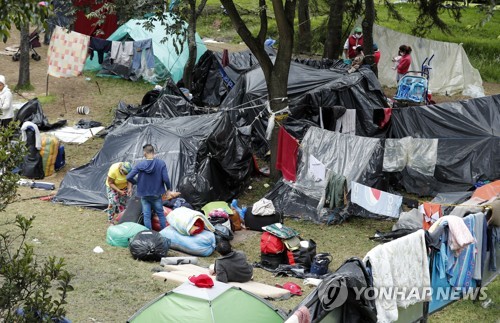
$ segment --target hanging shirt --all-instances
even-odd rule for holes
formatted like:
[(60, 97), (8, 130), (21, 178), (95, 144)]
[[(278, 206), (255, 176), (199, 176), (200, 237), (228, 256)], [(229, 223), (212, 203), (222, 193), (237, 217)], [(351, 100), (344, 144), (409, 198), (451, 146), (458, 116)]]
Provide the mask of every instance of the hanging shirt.
[(99, 64), (102, 64), (104, 60), (104, 54), (110, 52), (111, 48), (112, 42), (107, 40), (93, 37), (91, 37), (89, 47), (89, 55), (91, 60), (92, 60), (94, 55), (94, 51), (97, 51)]
[(276, 162), (276, 169), (281, 171), (285, 180), (294, 181), (296, 180), (297, 158), (298, 151), (299, 145), (296, 139), (286, 132), (286, 130), (282, 127), (280, 127), (278, 137), (278, 148)]
[(50, 44), (48, 52), (48, 69), (47, 74), (56, 77), (73, 77), (78, 76), (82, 73), (87, 56), (87, 51), (90, 39), (90, 36), (85, 35), (75, 32), (66, 32), (62, 27), (56, 26)]
[(145, 39), (147, 40), (133, 41), (133, 49), (134, 53), (132, 61), (132, 69), (137, 70), (141, 68), (141, 59), (144, 52), (144, 56), (145, 54), (147, 68), (155, 68), (152, 39)]
[(132, 57), (134, 53), (133, 46), (134, 41), (127, 41), (123, 42), (117, 41), (112, 41), (111, 49), (110, 54), (110, 59), (112, 59), (114, 64), (122, 65), (125, 66), (130, 67), (132, 61)]

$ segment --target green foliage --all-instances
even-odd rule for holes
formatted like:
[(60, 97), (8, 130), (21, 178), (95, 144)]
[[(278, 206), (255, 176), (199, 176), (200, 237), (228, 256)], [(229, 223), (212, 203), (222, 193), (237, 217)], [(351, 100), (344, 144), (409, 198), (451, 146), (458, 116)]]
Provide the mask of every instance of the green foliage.
[(15, 0), (17, 1), (9, 0), (0, 0), (0, 36), (5, 43), (10, 36), (10, 29), (14, 26), (20, 29), (20, 27), (31, 22), (35, 22), (40, 17), (46, 15), (48, 11), (47, 7), (38, 5), (39, 0)]
[[(29, 219), (17, 215), (16, 224), (21, 232), (16, 237), (9, 233), (0, 233), (0, 316), (7, 322), (37, 322), (48, 321), (53, 318), (62, 318), (66, 313), (64, 306), (67, 302), (67, 293), (74, 289), (70, 284), (72, 275), (64, 269), (65, 264), (63, 258), (50, 257), (41, 264), (35, 255), (33, 246), (26, 242), (28, 232), (32, 225), (34, 217)], [(25, 314), (21, 317), (15, 312), (22, 309)]]
[(26, 151), (26, 146), (22, 142), (10, 140), (14, 137), (15, 132), (19, 127), (19, 122), (11, 122), (7, 128), (0, 128), (0, 212), (5, 210), (6, 206), (17, 198), (17, 182), (19, 179), (19, 175), (11, 172), (21, 164)]

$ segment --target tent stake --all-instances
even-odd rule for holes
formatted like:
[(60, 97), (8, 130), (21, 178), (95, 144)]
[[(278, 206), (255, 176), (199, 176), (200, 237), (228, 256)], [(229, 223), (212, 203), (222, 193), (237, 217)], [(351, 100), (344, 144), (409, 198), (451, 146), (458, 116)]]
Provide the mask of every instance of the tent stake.
[(63, 98), (63, 103), (65, 111), (66, 114), (67, 112), (67, 110), (65, 102), (65, 95), (63, 92), (62, 100)]
[(47, 74), (46, 85), (46, 96), (48, 96), (48, 90), (49, 78), (49, 74)]
[(98, 88), (100, 96), (101, 95), (102, 95), (100, 87), (97, 81), (95, 81), (96, 84)]

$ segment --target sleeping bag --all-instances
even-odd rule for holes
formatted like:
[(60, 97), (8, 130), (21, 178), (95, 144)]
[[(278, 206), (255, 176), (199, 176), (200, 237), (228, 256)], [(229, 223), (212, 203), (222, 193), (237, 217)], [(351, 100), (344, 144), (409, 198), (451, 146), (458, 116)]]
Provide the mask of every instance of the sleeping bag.
[(181, 233), (177, 232), (177, 230), (171, 226), (169, 226), (161, 231), (160, 230), (160, 234), (171, 241), (170, 248), (178, 251), (197, 256), (201, 256), (205, 257), (209, 256), (214, 252), (216, 244), (215, 235), (212, 231), (205, 230), (200, 233), (193, 236), (182, 235)]
[(53, 174), (55, 170), (55, 165), (57, 156), (59, 152), (59, 140), (53, 135), (41, 134), (41, 140), (42, 146), (40, 151), (40, 155), (42, 156), (44, 170), (45, 176), (49, 176)]
[[(186, 236), (196, 234), (201, 231), (205, 228), (213, 233), (215, 230), (212, 224), (208, 220), (206, 216), (202, 213), (185, 207), (180, 207), (173, 210), (168, 214), (167, 218), (167, 222), (179, 233)], [(201, 225), (203, 227), (200, 229)]]
[(145, 230), (147, 231), (142, 231), (136, 234), (134, 238), (130, 241), (129, 245), (129, 249), (134, 259), (145, 261), (160, 261), (162, 257), (166, 257), (169, 249), (170, 243), (168, 239), (161, 235), (157, 232), (149, 230)]

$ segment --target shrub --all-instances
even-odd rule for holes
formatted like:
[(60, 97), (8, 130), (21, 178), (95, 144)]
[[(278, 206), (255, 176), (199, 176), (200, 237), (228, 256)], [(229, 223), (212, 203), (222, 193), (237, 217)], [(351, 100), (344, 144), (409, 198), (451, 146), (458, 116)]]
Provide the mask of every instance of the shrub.
[(21, 233), (15, 237), (10, 233), (0, 234), (0, 317), (7, 322), (38, 322), (51, 320), (53, 321), (62, 320), (66, 313), (64, 307), (67, 295), (74, 288), (70, 285), (71, 275), (64, 268), (64, 260), (51, 257), (40, 263), (35, 255), (33, 246), (26, 242), (28, 230), (32, 227), (33, 218), (27, 219), (18, 215), (15, 222)]

